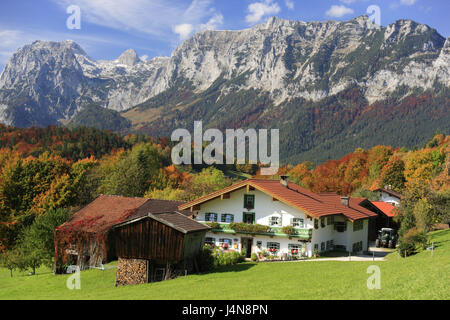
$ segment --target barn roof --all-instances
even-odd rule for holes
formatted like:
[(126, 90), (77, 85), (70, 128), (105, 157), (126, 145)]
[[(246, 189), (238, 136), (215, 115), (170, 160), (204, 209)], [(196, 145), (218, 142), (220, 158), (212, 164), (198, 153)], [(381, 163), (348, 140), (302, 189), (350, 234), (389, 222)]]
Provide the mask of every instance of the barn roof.
[(137, 218), (148, 216), (149, 213), (155, 214), (160, 213), (172, 212), (177, 211), (186, 216), (189, 216), (193, 213), (187, 210), (178, 210), (178, 207), (184, 203), (183, 201), (162, 200), (154, 199), (150, 199), (137, 209), (136, 212), (129, 216), (125, 221), (129, 221), (139, 219)]
[(98, 233), (106, 231), (114, 225), (127, 219), (131, 215), (135, 213), (135, 211), (149, 200), (144, 198), (134, 198), (118, 196), (114, 196), (100, 195), (92, 202), (74, 214), (70, 220), (57, 228), (57, 229), (67, 229), (94, 233)]
[(390, 217), (394, 217), (395, 215), (395, 206), (385, 202), (379, 201), (373, 202), (372, 200), (372, 204), (374, 205), (387, 216)]
[(129, 219), (125, 221), (114, 226), (116, 228), (123, 226), (141, 221), (145, 219), (153, 219), (162, 223), (185, 234), (200, 231), (206, 231), (210, 229), (210, 227), (204, 225), (194, 220), (179, 212), (173, 211), (175, 212), (166, 212), (152, 213), (148, 212), (146, 215), (140, 215), (133, 219)]
[(359, 205), (366, 199), (360, 198), (356, 198), (350, 199), (350, 204), (348, 207), (342, 204), (339, 195), (333, 193), (325, 194), (317, 194), (301, 187), (289, 181), (288, 187), (281, 185), (279, 180), (248, 179), (190, 202), (180, 205), (179, 208), (184, 210), (219, 197), (223, 194), (231, 192), (249, 186), (267, 194), (280, 201), (313, 217), (318, 218), (333, 215), (343, 215), (353, 221), (376, 216), (375, 213)]

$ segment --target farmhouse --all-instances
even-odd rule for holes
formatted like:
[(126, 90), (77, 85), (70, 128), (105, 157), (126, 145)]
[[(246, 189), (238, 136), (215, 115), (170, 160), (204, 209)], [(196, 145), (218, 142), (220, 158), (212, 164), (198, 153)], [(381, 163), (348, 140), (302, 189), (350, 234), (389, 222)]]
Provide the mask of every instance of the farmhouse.
[(388, 185), (383, 188), (378, 189), (374, 190), (374, 192), (378, 192), (380, 194), (380, 198), (382, 202), (385, 202), (390, 204), (394, 206), (399, 206), (400, 202), (403, 197), (403, 195), (396, 191), (392, 189), (392, 186)]
[[(74, 214), (70, 220), (57, 228), (55, 231), (55, 272), (59, 273), (64, 272), (67, 265), (77, 265), (82, 270), (97, 266), (114, 260), (117, 258), (114, 235), (111, 231), (113, 226), (126, 220), (138, 211), (139, 208), (144, 207), (147, 211), (158, 212), (165, 212), (176, 211), (178, 206), (183, 202), (113, 196), (100, 195), (91, 203)], [(190, 212), (184, 212), (186, 215)]]
[(316, 194), (290, 182), (287, 177), (283, 176), (280, 181), (251, 179), (243, 181), (221, 190), (179, 206), (179, 210), (189, 210), (194, 213), (195, 219), (204, 224), (209, 224), (213, 229), (206, 234), (205, 242), (215, 246), (220, 246), (245, 253), (249, 258), (253, 252), (267, 251), (280, 257), (299, 256), (303, 255), (311, 257), (315, 251), (321, 252), (339, 249), (354, 252), (360, 252), (368, 249), (369, 220), (374, 219), (377, 214), (361, 206), (366, 199), (352, 199), (348, 197), (341, 197), (335, 194)]
[(114, 226), (117, 254), (119, 258), (117, 270), (116, 285), (138, 284), (169, 279), (172, 275), (185, 274), (195, 269), (196, 258), (200, 252), (205, 240), (205, 234), (210, 228), (178, 212), (158, 212), (151, 205), (145, 204), (125, 221)]

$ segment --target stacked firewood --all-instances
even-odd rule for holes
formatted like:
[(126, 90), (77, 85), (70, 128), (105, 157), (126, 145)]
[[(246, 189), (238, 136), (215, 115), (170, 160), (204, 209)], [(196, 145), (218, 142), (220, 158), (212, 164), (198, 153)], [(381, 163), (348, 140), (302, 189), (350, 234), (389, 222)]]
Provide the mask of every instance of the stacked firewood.
[(148, 261), (139, 259), (127, 259), (119, 258), (117, 266), (116, 281), (116, 286), (141, 284), (148, 283)]

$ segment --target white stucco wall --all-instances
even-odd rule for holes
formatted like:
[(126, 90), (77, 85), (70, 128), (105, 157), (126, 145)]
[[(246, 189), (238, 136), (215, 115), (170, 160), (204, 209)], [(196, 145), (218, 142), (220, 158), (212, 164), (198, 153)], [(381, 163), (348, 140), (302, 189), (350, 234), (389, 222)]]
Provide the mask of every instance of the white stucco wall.
[[(304, 229), (313, 229), (311, 241), (305, 245), (307, 250), (307, 254), (310, 258), (314, 252), (314, 244), (318, 244), (320, 252), (322, 242), (333, 240), (334, 245), (342, 245), (346, 247), (348, 252), (352, 250), (353, 243), (363, 240), (363, 249), (367, 250), (368, 219), (364, 221), (364, 227), (362, 231), (353, 232), (353, 224), (347, 221), (347, 231), (342, 233), (334, 230), (334, 225), (327, 225), (327, 218), (325, 218), (325, 227), (322, 228), (319, 220), (319, 228), (314, 230), (314, 219), (309, 219), (304, 212), (295, 209), (279, 201), (272, 201), (270, 196), (258, 190), (246, 192), (246, 188), (232, 192), (229, 199), (216, 198), (201, 205), (196, 220), (204, 223), (206, 213), (217, 213), (217, 222), (221, 223), (221, 215), (226, 213), (234, 215), (234, 222), (242, 222), (243, 212), (255, 212), (255, 224), (269, 225), (269, 217), (274, 216), (282, 217), (282, 226), (287, 226), (291, 224), (291, 218), (300, 218), (304, 220)], [(261, 250), (267, 250), (267, 242), (276, 242), (280, 243), (280, 249), (279, 253), (288, 253), (288, 244), (295, 244), (303, 245), (305, 242), (299, 242), (299, 238), (293, 238), (261, 236), (258, 235), (253, 237), (253, 241), (252, 252), (257, 252), (259, 248), (256, 248), (257, 241), (262, 241), (262, 246)], [(216, 233), (208, 232), (206, 237), (216, 238), (216, 245), (219, 245), (219, 239), (222, 238), (232, 239), (238, 250), (242, 250), (241, 238), (248, 238), (252, 236), (247, 235), (220, 233)], [(250, 194), (255, 195), (255, 208), (251, 210), (244, 209), (244, 194)], [(333, 221), (345, 221), (343, 216), (335, 216)]]
[(396, 197), (394, 197), (385, 192), (381, 192), (381, 201), (394, 204), (395, 206), (399, 206), (400, 204), (400, 199)]

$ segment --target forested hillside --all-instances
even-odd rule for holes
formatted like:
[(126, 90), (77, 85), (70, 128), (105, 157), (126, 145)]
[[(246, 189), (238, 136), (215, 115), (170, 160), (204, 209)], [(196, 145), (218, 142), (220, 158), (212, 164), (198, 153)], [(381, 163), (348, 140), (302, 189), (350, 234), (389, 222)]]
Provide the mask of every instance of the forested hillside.
[[(212, 167), (202, 166), (174, 166), (171, 161), (171, 145), (166, 138), (156, 140), (143, 136), (130, 135), (123, 138), (105, 131), (84, 128), (70, 129), (57, 127), (20, 129), (9, 127), (0, 127), (0, 252), (18, 252), (10, 250), (16, 248), (20, 253), (13, 257), (25, 256), (30, 257), (45, 255), (45, 259), (37, 258), (32, 261), (52, 261), (53, 248), (50, 244), (45, 250), (29, 246), (32, 237), (44, 237), (43, 242), (50, 243), (54, 228), (66, 220), (71, 213), (90, 202), (100, 194), (189, 201), (225, 187), (242, 178), (256, 173), (256, 177), (268, 179), (277, 177), (259, 177), (255, 165), (237, 165)], [(377, 195), (370, 191), (388, 184), (405, 195), (398, 216), (408, 230), (416, 226), (428, 231), (433, 224), (447, 220), (450, 206), (450, 136), (438, 134), (419, 149), (394, 148), (389, 146), (377, 146), (366, 150), (359, 148), (341, 159), (328, 161), (318, 166), (311, 162), (305, 162), (280, 168), (279, 174), (288, 174), (293, 182), (316, 192), (333, 192), (376, 200)], [(24, 253), (19, 250), (30, 250)]]

